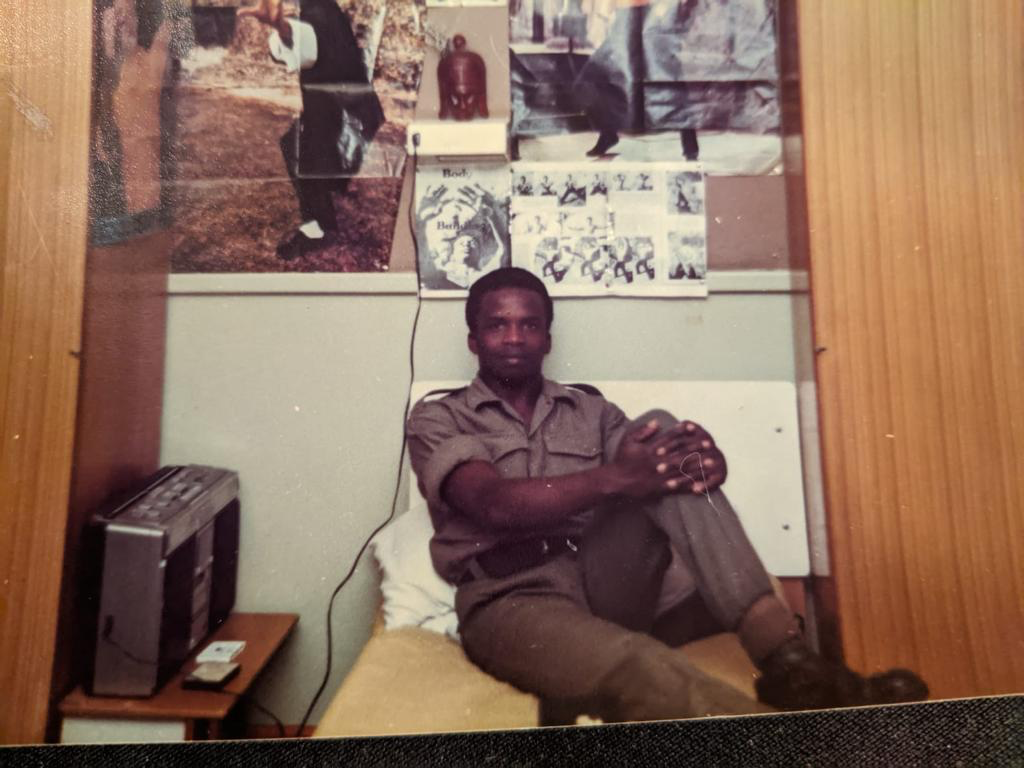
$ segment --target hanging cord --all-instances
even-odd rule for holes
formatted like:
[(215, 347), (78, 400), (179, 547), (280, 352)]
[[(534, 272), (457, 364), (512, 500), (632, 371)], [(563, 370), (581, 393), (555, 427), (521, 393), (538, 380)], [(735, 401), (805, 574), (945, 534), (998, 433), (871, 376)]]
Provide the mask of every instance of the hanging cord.
[(410, 337), (408, 358), (410, 375), (405, 403), (402, 413), (402, 440), (397, 472), (390, 511), (387, 517), (371, 532), (358, 551), (347, 573), (334, 589), (329, 601), (326, 618), (327, 646), (325, 672), (319, 687), (308, 707), (299, 726), (298, 735), (301, 736), (307, 723), (329, 680), (333, 664), (333, 642), (332, 621), (333, 609), (336, 597), (352, 577), (364, 553), (375, 536), (394, 519), (403, 472), (407, 437), (406, 418), (411, 405), (412, 389), (415, 378), (415, 343), (422, 304), (418, 246), (414, 221), (415, 189), (415, 178), (417, 158), (417, 151), (420, 141), (419, 133), (412, 136), (413, 144), (413, 180), (408, 213), (408, 223), (412, 237), (417, 281), (417, 303)]
[(221, 689), (194, 689), (202, 692), (219, 694), (233, 697), (236, 699), (236, 703), (244, 701), (273, 720), (277, 727), (280, 738), (287, 738), (286, 728), (281, 720), (271, 711), (260, 703), (250, 693), (238, 693)]

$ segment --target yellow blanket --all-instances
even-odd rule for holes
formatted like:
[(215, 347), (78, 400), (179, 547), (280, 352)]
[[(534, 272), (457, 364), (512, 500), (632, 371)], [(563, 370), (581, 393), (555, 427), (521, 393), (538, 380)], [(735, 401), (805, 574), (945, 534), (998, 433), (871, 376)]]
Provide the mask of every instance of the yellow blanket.
[[(537, 727), (538, 723), (538, 699), (484, 673), (467, 658), (459, 645), (443, 635), (418, 628), (383, 630), (379, 624), (322, 718), (314, 736), (321, 737), (361, 736)], [(755, 697), (753, 683), (757, 672), (733, 634), (719, 634), (684, 646), (678, 650), (704, 671)]]

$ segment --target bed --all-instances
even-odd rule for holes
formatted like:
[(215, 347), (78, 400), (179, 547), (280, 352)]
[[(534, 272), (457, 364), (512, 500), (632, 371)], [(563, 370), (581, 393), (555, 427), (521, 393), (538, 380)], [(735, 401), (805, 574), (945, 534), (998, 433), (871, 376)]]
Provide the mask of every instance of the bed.
[[(376, 537), (371, 548), (381, 572), (382, 599), (372, 635), (318, 723), (316, 737), (362, 736), (537, 727), (540, 723), (538, 699), (484, 673), (468, 660), (459, 643), (453, 607), (453, 590), (432, 571), (427, 544), (433, 529), (424, 502), (411, 482), (409, 509)], [(645, 403), (654, 403), (702, 423), (715, 437), (730, 461), (730, 476), (725, 487), (768, 571), (783, 577), (806, 576), (809, 569), (795, 387), (788, 382), (590, 382), (633, 417), (639, 414)], [(756, 671), (734, 635), (725, 632), (678, 648), (698, 667), (753, 697)], [(414, 388), (414, 400), (433, 389), (459, 385), (448, 382), (419, 382)]]

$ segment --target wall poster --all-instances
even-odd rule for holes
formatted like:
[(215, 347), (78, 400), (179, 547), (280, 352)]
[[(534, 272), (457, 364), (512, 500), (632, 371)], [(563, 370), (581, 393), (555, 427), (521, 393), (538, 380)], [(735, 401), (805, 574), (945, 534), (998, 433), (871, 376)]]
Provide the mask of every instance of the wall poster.
[(609, 166), (590, 163), (426, 164), (417, 165), (414, 216), (421, 288), (427, 296), (461, 296), (478, 277), (501, 266), (519, 266), (541, 277), (552, 296), (707, 296), (707, 273), (704, 176), (699, 163), (652, 164), (619, 162)]
[(609, 165), (523, 162), (512, 165), (511, 232), (512, 264), (534, 271), (545, 282), (551, 295), (707, 296), (704, 175), (698, 163), (655, 164), (622, 162)]
[[(574, 159), (595, 156), (640, 160), (702, 159), (709, 174), (718, 172), (707, 156), (731, 155), (730, 172), (763, 173), (775, 163), (765, 163), (764, 152), (780, 153), (777, 45), (775, 0), (560, 0), (514, 0), (510, 4), (512, 130), (523, 160)], [(753, 153), (749, 164), (736, 164), (736, 154)], [(710, 133), (697, 143), (697, 131)]]
[(388, 269), (405, 161), (405, 128), (412, 116), (422, 63), (421, 1), (404, 0), (191, 0), (189, 25), (194, 28), (195, 45), (177, 61), (177, 99), (172, 272), (325, 272), (380, 271)]
[(425, 295), (444, 296), (461, 296), (477, 278), (494, 269), (510, 265), (509, 226), (509, 193), (510, 181), (508, 165), (503, 163), (444, 165), (419, 162), (416, 169), (413, 217), (416, 236), (421, 290)]

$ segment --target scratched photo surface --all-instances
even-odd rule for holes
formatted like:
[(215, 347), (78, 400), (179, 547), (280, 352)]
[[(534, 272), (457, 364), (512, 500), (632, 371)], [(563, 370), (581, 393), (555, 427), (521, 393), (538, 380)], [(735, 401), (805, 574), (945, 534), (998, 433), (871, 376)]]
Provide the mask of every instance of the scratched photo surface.
[[(110, 196), (97, 198), (96, 221), (154, 211), (169, 222), (175, 272), (380, 271), (386, 266), (398, 205), (405, 125), (412, 111), (418, 71), (413, 4), (344, 2), (385, 116), (344, 190), (333, 193), (340, 243), (286, 264), (275, 256), (276, 244), (303, 221), (294, 185), (288, 174), (282, 140), (306, 108), (297, 75), (270, 59), (267, 25), (238, 15), (239, 6), (208, 0), (129, 1), (103, 6), (96, 33), (111, 55), (98, 81), (100, 104), (112, 104), (112, 120), (94, 136), (97, 181), (109, 178)], [(383, 394), (358, 397), (361, 378), (376, 378), (380, 389), (404, 387), (405, 367), (375, 361), (391, 353), (396, 336), (389, 335), (332, 355), (295, 343), (297, 355), (282, 375), (295, 376), (273, 394), (288, 393), (286, 425), (261, 406), (251, 415), (244, 411), (251, 392), (269, 383), (258, 378), (207, 391), (189, 376), (193, 352), (180, 353), (164, 403), (167, 418), (163, 438), (183, 462), (201, 455), (223, 456), (222, 465), (240, 467), (248, 496), (240, 579), (245, 604), (299, 610), (291, 596), (265, 599), (264, 582), (276, 581), (282, 591), (302, 582), (295, 561), (311, 576), (309, 609), (302, 608), (304, 631), (264, 679), (254, 697), (295, 727), (314, 693), (324, 648), (319, 636), (329, 589), (353, 555), (330, 537), (358, 547), (385, 508), (351, 487), (390, 487), (395, 469), (381, 449), (356, 450), (357, 441), (373, 446), (397, 411)], [(682, 211), (666, 199), (666, 165), (642, 169), (620, 159), (613, 166), (549, 164), (535, 169), (419, 167), (412, 211), (424, 291), (453, 291), (462, 297), (472, 279), (516, 259), (542, 277), (552, 293), (648, 289), (658, 283), (697, 291), (705, 277), (703, 223), (680, 257), (686, 274), (671, 273), (661, 230), (652, 235), (652, 223)], [(467, 662), (458, 644), (450, 586), (439, 579), (429, 560), (430, 523), (410, 531), (422, 517), (402, 515), (403, 525), (380, 537), (374, 548), (386, 600), (380, 602), (371, 557), (362, 559), (362, 587), (351, 586), (342, 597), (353, 610), (341, 614), (334, 676), (310, 722), (321, 722), (320, 736), (353, 735), (359, 728), (445, 730), (536, 724), (537, 700), (489, 677)], [(578, 354), (559, 358), (547, 375), (577, 381), (573, 361), (592, 367), (587, 379), (616, 378), (614, 360), (637, 360), (642, 371), (665, 356), (708, 358), (708, 346), (694, 353), (679, 340), (705, 317), (693, 308), (676, 339), (677, 316), (662, 313), (657, 321), (623, 311), (619, 303), (608, 335), (573, 309), (559, 307), (558, 342), (566, 350), (574, 333)], [(464, 350), (461, 302), (450, 302), (439, 311), (454, 311), (454, 328), (419, 351), (459, 349), (462, 356), (441, 352), (433, 373), (472, 378), (475, 362)], [(377, 632), (358, 668), (354, 666), (373, 624), (397, 628), (412, 615), (415, 628), (437, 631), (417, 636), (415, 652), (401, 653), (402, 634)], [(310, 517), (278, 537), (269, 524), (299, 498)], [(443, 694), (461, 672), (478, 687), (479, 707)], [(330, 477), (320, 486), (310, 446), (329, 433), (333, 442), (323, 457)], [(315, 393), (294, 394), (309, 381), (331, 381), (331, 397), (318, 405)], [(392, 600), (394, 583), (411, 584), (419, 602), (411, 606)], [(133, 79), (155, 73), (163, 88), (132, 88)], [(676, 406), (657, 392), (640, 394), (642, 404)], [(625, 203), (613, 230), (607, 208), (614, 201)], [(522, 216), (510, 223), (510, 197), (523, 204)], [(292, 433), (292, 424), (314, 415), (319, 422)], [(436, 693), (437, 708), (421, 706), (424, 691)], [(357, 504), (330, 502), (336, 493), (355, 495)], [(139, 44), (143, 29), (153, 34), (149, 50)], [(386, 327), (382, 322), (357, 320), (361, 329)], [(740, 478), (744, 476), (742, 457), (730, 452)], [(359, 518), (339, 525), (338, 509)], [(361, 413), (348, 423), (353, 400)], [(287, 578), (266, 580), (266, 572), (286, 574)], [(614, 366), (594, 366), (595, 355)], [(328, 348), (329, 338), (310, 335)]]
[[(947, 234), (1004, 232), (1006, 207), (995, 207), (999, 222), (945, 194), (948, 205), (925, 207), (891, 171), (935, 164), (969, 108), (944, 123), (940, 107), (955, 106), (940, 88), (921, 114), (884, 112), (871, 87), (885, 83), (917, 95), (923, 70), (866, 67), (865, 79), (839, 68), (823, 79), (783, 80), (815, 97), (817, 106), (842, 96), (840, 75), (849, 74), (864, 97), (865, 112), (807, 113), (808, 139), (837, 131), (823, 153), (794, 166), (835, 197), (824, 209), (839, 235), (809, 227), (802, 180), (771, 175), (699, 175), (693, 170), (630, 171), (628, 159), (581, 161), (570, 177), (563, 157), (559, 169), (536, 166), (508, 172), (504, 193), (457, 169), (419, 186), (412, 212), (439, 286), (465, 294), (465, 283), (509, 257), (534, 269), (551, 289), (614, 281), (700, 283), (710, 276), (713, 291), (701, 301), (557, 298), (544, 376), (598, 387), (632, 419), (654, 406), (699, 423), (713, 436), (730, 466), (724, 493), (811, 644), (863, 675), (880, 674), (896, 665), (919, 672), (937, 699), (1021, 690), (1021, 568), (1013, 568), (1021, 517), (1011, 513), (1020, 488), (997, 476), (1010, 460), (1014, 372), (1006, 367), (1014, 270), (988, 270), (985, 284), (956, 278), (975, 270)], [(548, 711), (522, 690), (473, 665), (454, 613), (454, 587), (437, 575), (428, 543), (436, 531), (406, 457), (402, 426), (410, 403), (437, 389), (464, 387), (479, 370), (467, 347), (462, 301), (419, 301), (398, 279), (361, 279), (373, 291), (274, 296), (252, 291), (198, 298), (188, 291), (164, 290), (167, 275), (146, 297), (160, 319), (153, 337), (131, 326), (144, 318), (133, 296), (141, 284), (128, 270), (108, 271), (118, 291), (88, 292), (99, 265), (143, 261), (152, 243), (146, 232), (165, 233), (175, 248), (176, 270), (326, 269), (360, 260), (385, 236), (323, 258), (281, 265), (273, 256), (278, 239), (302, 222), (280, 143), (304, 107), (295, 77), (266, 59), (267, 30), (213, 0), (94, 0), (91, 246), (48, 250), (63, 220), (27, 199), (13, 207), (33, 270), (61, 278), (44, 298), (85, 292), (84, 331), (58, 303), (17, 302), (14, 411), (26, 412), (7, 446), (36, 487), (7, 549), (23, 556), (3, 597), (19, 636), (13, 667), (42, 655), (20, 653), (41, 632), (43, 575), (55, 588), (65, 501), (50, 491), (69, 481), (79, 491), (85, 461), (69, 468), (49, 448), (61, 443), (108, 473), (143, 439), (154, 463), (199, 462), (238, 469), (243, 484), (237, 611), (296, 612), (299, 627), (245, 697), (233, 700), (242, 737), (277, 736), (276, 717), (289, 731), (325, 737), (534, 727)], [(386, 116), (357, 172), (335, 200), (340, 218), (361, 194), (360, 214), (387, 218), (410, 71), (393, 70), (393, 93), (379, 79), (385, 42), (379, 43), (373, 87)], [(73, 143), (84, 162), (85, 115), (70, 130), (44, 89), (53, 85), (45, 66), (34, 67), (42, 84), (10, 92), (16, 129), (30, 138), (14, 180), (31, 179), (36, 161), (54, 183)], [(726, 659), (700, 640), (680, 653), (754, 700), (757, 668), (730, 639)], [(1012, 197), (993, 170), (1006, 156), (984, 155), (962, 139), (950, 149), (971, 159), (952, 170), (967, 191)], [(819, 23), (809, 23), (800, 42), (838, 50), (856, 68), (856, 47), (832, 35), (843, 15), (802, 5)], [(850, 127), (884, 126), (896, 143), (864, 151), (897, 164), (836, 164), (856, 145)], [(556, 461), (600, 461), (605, 447), (565, 439), (539, 443)], [(360, 45), (372, 45), (381, 4), (345, 5)], [(526, 452), (506, 434), (488, 435), (495, 466), (512, 467)], [(667, 221), (663, 243), (647, 232), (655, 214), (601, 220), (594, 208), (653, 211)], [(83, 644), (83, 625), (58, 623), (58, 651), (66, 655)], [(915, 193), (956, 188), (929, 169), (911, 178)], [(977, 392), (995, 409), (950, 409), (948, 394)], [(812, 297), (801, 239), (812, 238), (816, 269), (837, 270), (815, 277)], [(589, 0), (550, 0), (544, 7), (568, 17)], [(895, 39), (907, 47), (929, 30), (912, 22)], [(95, 373), (112, 374), (134, 392), (130, 399)], [(1002, 71), (971, 33), (967, 48)], [(65, 558), (64, 591), (81, 588)], [(101, 316), (113, 305), (129, 320), (115, 325)], [(540, 647), (538, 663), (573, 657)], [(35, 429), (56, 401), (65, 414)], [(10, 721), (29, 720), (16, 696)], [(902, 268), (895, 244), (918, 256)], [(992, 344), (969, 344), (982, 324)], [(48, 327), (48, 362), (35, 331)], [(391, 512), (398, 519), (363, 548)], [(62, 73), (88, 72), (79, 56)], [(679, 9), (707, 7), (703, 0), (679, 0)], [(363, 219), (356, 234), (374, 238), (372, 225)], [(38, 46), (40, 64), (58, 47)], [(149, 419), (155, 435), (133, 435)]]

